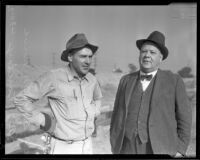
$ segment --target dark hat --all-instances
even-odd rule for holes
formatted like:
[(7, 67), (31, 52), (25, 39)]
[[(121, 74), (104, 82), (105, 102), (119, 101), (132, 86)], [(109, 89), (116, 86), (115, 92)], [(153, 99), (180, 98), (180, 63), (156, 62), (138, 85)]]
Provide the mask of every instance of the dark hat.
[(63, 51), (61, 56), (61, 60), (66, 61), (68, 61), (68, 55), (70, 52), (71, 51), (75, 49), (83, 49), (81, 48), (87, 47), (91, 49), (93, 53), (93, 54), (97, 51), (98, 47), (89, 43), (88, 42), (87, 38), (86, 38), (85, 34), (82, 33), (78, 33), (76, 34), (68, 40), (67, 44), (66, 45), (66, 50)]
[(141, 39), (136, 41), (136, 44), (139, 50), (141, 49), (142, 45), (146, 42), (151, 42), (156, 45), (161, 52), (163, 56), (163, 60), (167, 58), (168, 54), (168, 50), (165, 45), (165, 37), (162, 33), (158, 31), (155, 31), (151, 33), (147, 39)]

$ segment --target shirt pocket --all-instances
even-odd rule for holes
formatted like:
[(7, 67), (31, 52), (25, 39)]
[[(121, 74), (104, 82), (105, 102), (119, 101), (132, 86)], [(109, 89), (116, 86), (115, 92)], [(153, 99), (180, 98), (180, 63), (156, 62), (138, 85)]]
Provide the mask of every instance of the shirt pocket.
[(82, 105), (74, 96), (65, 96), (65, 105), (66, 117), (68, 117), (68, 119), (79, 120), (85, 120), (86, 118), (86, 114)]
[(60, 111), (60, 112), (63, 116), (65, 118), (69, 120), (84, 120), (86, 116), (85, 112), (84, 112), (83, 108), (80, 103), (80, 101), (77, 96), (74, 89), (73, 88), (69, 88), (65, 89), (65, 88), (61, 91), (60, 92), (60, 99), (59, 101), (61, 102), (58, 107)]

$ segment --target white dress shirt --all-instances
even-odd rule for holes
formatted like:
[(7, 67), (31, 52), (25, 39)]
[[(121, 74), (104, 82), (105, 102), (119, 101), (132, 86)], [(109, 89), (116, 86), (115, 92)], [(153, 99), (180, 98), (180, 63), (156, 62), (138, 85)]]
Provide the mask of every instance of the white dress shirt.
[(150, 83), (152, 79), (153, 79), (156, 74), (158, 70), (156, 70), (154, 71), (149, 73), (145, 73), (141, 71), (140, 70), (140, 75), (151, 75), (151, 73), (153, 77), (152, 78), (150, 81), (145, 79), (144, 80), (140, 80), (142, 85), (143, 92), (144, 92)]

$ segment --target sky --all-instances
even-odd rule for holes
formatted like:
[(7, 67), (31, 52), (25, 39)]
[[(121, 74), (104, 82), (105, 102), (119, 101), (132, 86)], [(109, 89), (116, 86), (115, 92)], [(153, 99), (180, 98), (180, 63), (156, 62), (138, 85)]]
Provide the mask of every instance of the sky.
[(192, 71), (196, 76), (196, 34), (197, 36), (196, 4), (192, 3), (180, 4), (174, 4), (159, 6), (137, 6), (133, 5), (129, 6), (121, 5), (112, 6), (100, 5), (102, 6), (92, 5), (77, 6), (69, 5), (61, 6), (57, 5), (53, 6), (43, 6), (18, 5), (6, 6), (6, 51), (7, 57), (6, 62), (11, 62), (15, 64), (22, 64), (26, 62), (27, 55), (29, 55), (31, 63), (34, 65), (43, 65), (48, 66), (52, 65), (52, 57), (55, 56), (55, 62), (58, 67), (66, 64), (60, 60), (61, 53), (65, 49), (67, 41), (76, 33), (85, 33), (86, 36), (89, 42), (100, 47), (99, 48), (96, 57), (96, 66), (98, 72), (108, 71), (112, 71), (114, 67), (119, 67), (124, 71), (128, 71), (128, 64), (133, 62), (139, 69), (138, 61), (139, 51), (136, 46), (136, 40), (147, 38), (151, 32), (157, 30), (163, 33), (166, 38), (165, 44), (169, 51), (169, 55), (166, 60), (162, 63), (161, 68), (171, 70), (175, 72), (186, 66), (192, 67)]

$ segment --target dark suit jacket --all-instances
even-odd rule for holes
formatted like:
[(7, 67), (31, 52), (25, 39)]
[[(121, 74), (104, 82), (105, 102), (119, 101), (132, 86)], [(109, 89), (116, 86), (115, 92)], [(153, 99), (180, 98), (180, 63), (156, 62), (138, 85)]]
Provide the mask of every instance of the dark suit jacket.
[[(163, 71), (159, 69), (157, 73), (154, 86), (150, 104), (149, 118), (148, 125), (149, 131), (149, 135), (152, 147), (154, 154), (165, 154), (174, 155), (177, 151), (183, 154), (186, 152), (189, 142), (190, 138), (192, 117), (191, 109), (185, 89), (184, 83), (180, 76), (173, 73), (169, 71)], [(110, 133), (110, 139), (112, 152), (115, 154), (119, 154), (121, 149), (122, 144), (125, 130), (125, 126), (127, 114), (127, 107), (130, 103), (131, 93), (134, 87), (139, 72), (135, 72), (122, 77), (119, 84), (114, 105), (114, 108), (111, 120)]]

